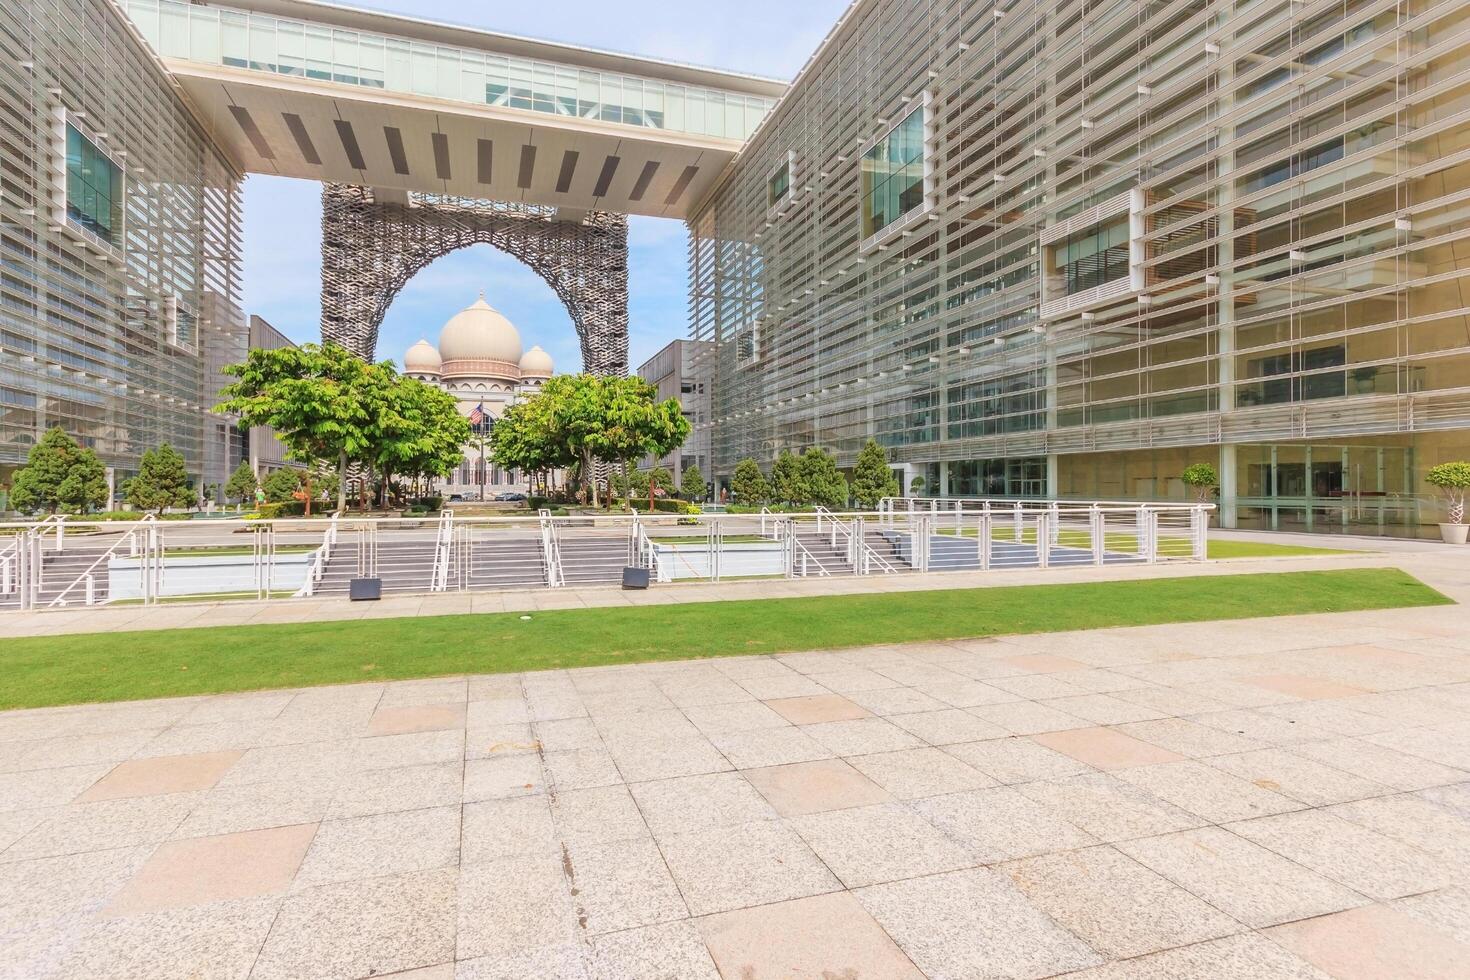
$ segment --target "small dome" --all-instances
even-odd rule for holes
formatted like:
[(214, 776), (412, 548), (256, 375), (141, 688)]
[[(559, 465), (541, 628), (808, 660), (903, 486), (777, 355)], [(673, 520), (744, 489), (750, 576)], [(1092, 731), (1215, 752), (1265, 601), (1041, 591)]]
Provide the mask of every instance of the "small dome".
[(406, 352), (403, 362), (405, 374), (439, 374), (442, 364), (438, 350), (425, 339), (421, 339)]
[(464, 361), (498, 361), (514, 365), (518, 363), (522, 354), (521, 338), (515, 326), (505, 317), (486, 303), (483, 294), (474, 304), (452, 317), (446, 324), (440, 336), (438, 350), (443, 362)]
[(519, 366), (523, 378), (550, 378), (554, 371), (553, 359), (539, 346), (534, 346), (520, 359)]

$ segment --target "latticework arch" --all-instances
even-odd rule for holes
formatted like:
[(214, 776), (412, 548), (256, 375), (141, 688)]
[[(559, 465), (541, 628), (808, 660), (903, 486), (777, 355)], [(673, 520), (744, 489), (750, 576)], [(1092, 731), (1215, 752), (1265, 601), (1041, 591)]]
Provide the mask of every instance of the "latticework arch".
[(322, 335), (367, 359), (374, 357), (379, 328), (394, 298), (415, 274), (436, 259), (464, 247), (486, 243), (520, 260), (542, 277), (563, 302), (578, 333), (585, 371), (604, 375), (628, 374), (628, 252), (626, 215), (591, 211), (580, 221), (559, 220), (554, 208), (416, 194), (409, 195), (406, 203), (378, 200), (370, 188), (328, 183), (323, 186), (322, 249)]

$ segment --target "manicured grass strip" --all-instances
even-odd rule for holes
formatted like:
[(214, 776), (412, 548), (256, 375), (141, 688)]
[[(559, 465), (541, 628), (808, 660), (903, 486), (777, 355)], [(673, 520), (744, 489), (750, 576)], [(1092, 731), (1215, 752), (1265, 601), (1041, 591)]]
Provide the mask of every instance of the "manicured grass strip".
[(1074, 584), (547, 611), (524, 614), (469, 615), (33, 637), (0, 642), (0, 709), (391, 679), (561, 668), (1066, 630), (1448, 604), (1452, 601), (1398, 569), (1342, 570)]
[(1313, 547), (1244, 540), (1211, 538), (1208, 542), (1208, 558), (1213, 559), (1229, 559), (1271, 557), (1287, 557), (1333, 555), (1349, 555), (1365, 553), (1358, 550)]
[[(1247, 540), (1212, 538), (1207, 541), (1207, 557), (1212, 560), (1272, 557), (1288, 557), (1362, 554), (1362, 551), (1332, 548), (1323, 548)], [(1107, 550), (1122, 553), (1135, 553), (1139, 550), (1136, 536), (1125, 532), (1104, 532), (1104, 545)], [(1087, 531), (1063, 528), (1057, 536), (1057, 546), (1090, 549), (1093, 541)], [(1167, 555), (1187, 555), (1192, 547), (1188, 538), (1164, 535), (1159, 540), (1160, 553)], [(999, 542), (1014, 542), (1014, 528), (993, 528), (992, 537)], [(1037, 531), (1033, 528), (1023, 528), (1022, 543), (1035, 545)], [(974, 527), (959, 530), (959, 536), (974, 538), (978, 532)], [(956, 532), (952, 529), (936, 532), (942, 535), (954, 536)]]

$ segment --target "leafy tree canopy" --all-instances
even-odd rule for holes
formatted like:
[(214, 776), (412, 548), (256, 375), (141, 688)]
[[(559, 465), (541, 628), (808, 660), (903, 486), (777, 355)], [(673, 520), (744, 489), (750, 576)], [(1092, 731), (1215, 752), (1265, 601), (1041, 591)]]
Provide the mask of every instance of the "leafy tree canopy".
[(693, 501), (703, 499), (707, 491), (707, 481), (697, 464), (692, 463), (684, 468), (681, 476), (680, 493), (685, 499)]
[(1188, 486), (1194, 489), (1197, 499), (1204, 501), (1208, 499), (1212, 490), (1219, 484), (1218, 475), (1214, 466), (1207, 463), (1194, 463), (1185, 468), (1180, 479)]
[(738, 504), (749, 506), (765, 504), (771, 497), (771, 487), (756, 461), (750, 458), (745, 458), (738, 463), (731, 478), (731, 489), (735, 500)]
[(898, 480), (888, 463), (887, 452), (874, 439), (868, 439), (855, 464), (852, 485), (852, 493), (858, 504), (865, 509), (875, 509), (884, 497), (897, 497), (901, 492)]
[(228, 499), (243, 502), (252, 501), (258, 484), (257, 480), (248, 460), (242, 460), (225, 484), (225, 494)]
[(57, 426), (47, 430), (29, 452), (26, 465), (15, 473), (10, 496), (11, 505), (20, 511), (29, 513), (38, 511), (82, 513), (104, 504), (107, 495), (105, 469), (93, 451), (83, 447)]
[(154, 450), (145, 451), (140, 462), (139, 474), (127, 483), (126, 496), (131, 505), (144, 511), (158, 511), (170, 507), (189, 507), (193, 502), (194, 496), (190, 485), (185, 459), (178, 451), (166, 443)]
[(806, 494), (802, 482), (800, 465), (796, 456), (788, 450), (782, 450), (778, 455), (772, 467), (770, 479), (771, 495), (776, 501), (787, 504), (799, 504), (805, 502)]
[(824, 506), (834, 510), (846, 509), (849, 495), (849, 488), (846, 480), (838, 469), (833, 456), (819, 448), (813, 447), (806, 450), (800, 459), (800, 474), (803, 497), (800, 503)]

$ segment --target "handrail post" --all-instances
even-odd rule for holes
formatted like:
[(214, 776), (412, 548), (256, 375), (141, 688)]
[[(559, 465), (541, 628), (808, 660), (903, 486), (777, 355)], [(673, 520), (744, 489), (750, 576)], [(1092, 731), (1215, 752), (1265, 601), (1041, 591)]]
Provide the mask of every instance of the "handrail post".
[(1045, 569), (1049, 567), (1049, 554), (1051, 545), (1049, 513), (1044, 511), (1036, 515), (1036, 549), (1038, 568)]
[(1093, 503), (1090, 514), (1093, 560), (1094, 564), (1100, 566), (1104, 564), (1105, 556), (1105, 515), (1100, 508), (1099, 504)]
[(977, 550), (981, 571), (989, 571), (991, 567), (992, 555), (992, 525), (993, 519), (987, 502), (985, 509), (979, 517)]
[(1158, 511), (1144, 506), (1144, 527), (1143, 532), (1146, 543), (1145, 561), (1150, 564), (1157, 563), (1158, 559), (1158, 522), (1159, 516)]
[(1208, 513), (1204, 504), (1200, 504), (1195, 506), (1191, 516), (1192, 524), (1192, 542), (1193, 560), (1197, 562), (1207, 561)]

